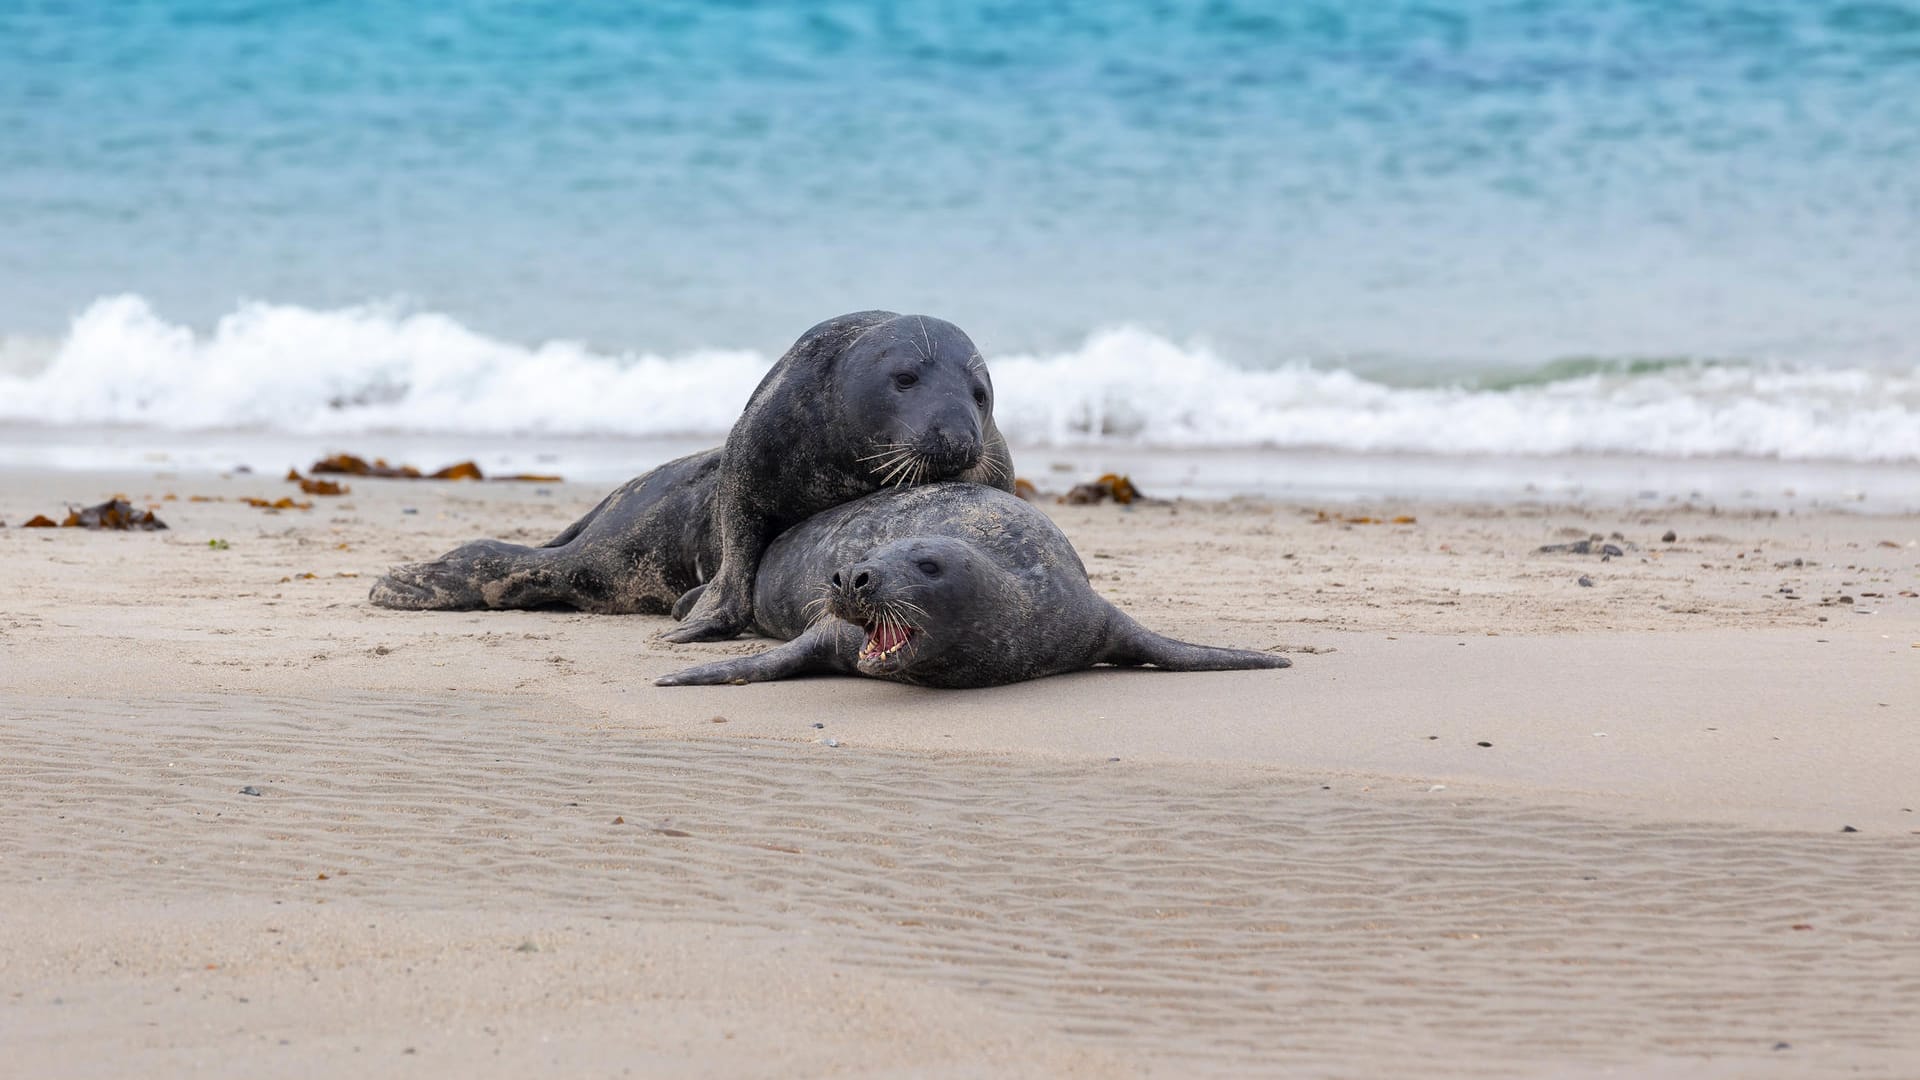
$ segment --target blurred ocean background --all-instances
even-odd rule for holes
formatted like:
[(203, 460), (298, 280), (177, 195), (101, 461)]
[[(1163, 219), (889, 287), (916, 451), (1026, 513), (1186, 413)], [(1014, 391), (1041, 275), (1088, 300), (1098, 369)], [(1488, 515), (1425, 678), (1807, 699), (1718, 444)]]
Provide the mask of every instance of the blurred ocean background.
[(768, 363), (819, 318), (868, 306), (938, 314), (967, 328), (991, 361), (1002, 425), (1019, 446), (1139, 453), (1154, 449), (1427, 455), (1600, 455), (1869, 465), (1920, 462), (1920, 2), (1533, 0), (894, 3), (145, 2), (74, 4), (0, 3), (0, 416), (12, 460), (42, 445), (132, 447), (157, 430), (181, 453), (271, 436), (366, 447), (377, 437), (718, 441)]

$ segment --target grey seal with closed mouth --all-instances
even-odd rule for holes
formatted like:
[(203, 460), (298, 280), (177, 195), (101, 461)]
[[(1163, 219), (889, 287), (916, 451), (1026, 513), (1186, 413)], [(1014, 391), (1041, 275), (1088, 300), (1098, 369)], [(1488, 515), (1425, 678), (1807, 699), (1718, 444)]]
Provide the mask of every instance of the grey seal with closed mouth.
[(822, 511), (887, 486), (960, 479), (1011, 489), (1014, 469), (1005, 442), (992, 421), (992, 385), (978, 349), (958, 327), (934, 317), (867, 311), (837, 317), (810, 328), (762, 379), (723, 447), (673, 461), (625, 484), (549, 543), (535, 548), (491, 539), (469, 543), (429, 562), (395, 566), (369, 592), (374, 605), (411, 610), (457, 610), (559, 607), (602, 613), (674, 614), (687, 620), (665, 635), (675, 642), (732, 638), (750, 624), (754, 574), (765, 546), (779, 533)]
[(1006, 491), (973, 484), (940, 483), (880, 492), (824, 512), (783, 534), (764, 553), (755, 588), (756, 630), (787, 642), (753, 656), (700, 665), (655, 680), (665, 686), (767, 681), (809, 674), (844, 673), (934, 687), (959, 688), (995, 686), (1107, 664), (1198, 671), (1288, 667), (1290, 660), (1272, 653), (1199, 646), (1150, 632), (1097, 594), (1070, 543), (1045, 513)]

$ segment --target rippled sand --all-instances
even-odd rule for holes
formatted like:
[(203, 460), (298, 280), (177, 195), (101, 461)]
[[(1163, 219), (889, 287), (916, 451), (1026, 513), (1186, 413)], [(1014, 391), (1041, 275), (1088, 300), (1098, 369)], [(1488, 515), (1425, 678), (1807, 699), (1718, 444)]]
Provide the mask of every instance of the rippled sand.
[[(853, 985), (875, 974), (987, 1001), (1044, 1030), (1065, 1065), (1077, 1044), (1143, 1069), (1238, 1071), (1276, 1062), (1337, 1072), (1352, 1061), (1408, 1075), (1523, 1074), (1545, 1063), (1625, 1064), (1663, 1053), (1761, 1059), (1777, 1053), (1872, 1065), (1916, 1048), (1911, 1012), (1920, 990), (1920, 866), (1912, 842), (1623, 821), (1547, 806), (1478, 799), (1431, 801), (1252, 770), (1094, 763), (1051, 764), (720, 739), (648, 740), (554, 723), (500, 703), (474, 699), (353, 696), (317, 699), (211, 697), (142, 702), (112, 713), (47, 699), (12, 703), (0, 749), (8, 765), (1, 787), (11, 1021), (49, 1070), (95, 1032), (86, 1023), (53, 1041), (61, 1017), (112, 996), (126, 1064), (181, 1065), (288, 1037), (287, 1059), (352, 998), (355, 961), (328, 963), (352, 928), (273, 930), (320, 904), (350, 905), (375, 940), (386, 911), (516, 919), (508, 936), (462, 944), (501, 966), (476, 978), (514, 980), (514, 955), (619, 969), (594, 932), (681, 921), (805, 944)], [(214, 898), (234, 913), (217, 938), (129, 972), (110, 930), (156, 904), (189, 936), (205, 922), (195, 908)], [(486, 1024), (457, 1008), (463, 987), (409, 982), (448, 1014), (403, 1035), (418, 1053), (468, 1061)], [(331, 979), (269, 987), (265, 1021), (230, 999), (202, 1026), (181, 1030), (173, 984), (184, 980), (219, 1001), (286, 967), (327, 969)], [(29, 911), (94, 908), (105, 943), (49, 948)]]
[[(562, 513), (524, 491), (370, 485), (325, 517), (176, 502), (172, 535), (1, 532), (0, 652), (0, 1038), (18, 1075), (667, 1075), (1910, 1076), (1920, 1072), (1920, 821), (1920, 678), (1910, 519), (1678, 517), (1690, 558), (1581, 564), (1603, 591), (1560, 585), (1571, 563), (1529, 554), (1557, 528), (1610, 525), (1602, 510), (1420, 509), (1417, 526), (1340, 528), (1267, 504), (1061, 514), (1103, 588), (1151, 626), (1294, 654), (1295, 669), (1213, 675), (1101, 672), (976, 693), (938, 693), (851, 679), (668, 692), (646, 680), (692, 658), (761, 646), (662, 647), (651, 638), (664, 621), (543, 613), (420, 615), (366, 609), (364, 568), (437, 551), (490, 515), (533, 533)], [(1856, 604), (1820, 603), (1819, 592), (1845, 587)], [(1815, 599), (1782, 599), (1776, 576)]]

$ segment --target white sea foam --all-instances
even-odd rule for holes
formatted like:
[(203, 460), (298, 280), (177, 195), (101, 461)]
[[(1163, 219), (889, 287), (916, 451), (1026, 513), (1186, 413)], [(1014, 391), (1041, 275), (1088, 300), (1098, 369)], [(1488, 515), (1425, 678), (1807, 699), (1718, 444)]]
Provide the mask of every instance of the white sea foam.
[[(1097, 332), (1071, 353), (990, 356), (1000, 424), (1014, 443), (1032, 445), (1118, 444), (1191, 448), (1275, 447), (1446, 454), (1619, 453), (1675, 457), (1712, 455), (1857, 462), (1920, 462), (1920, 370), (1782, 369), (1742, 365), (1676, 365), (1649, 371), (1588, 373), (1501, 389), (1395, 386), (1305, 364), (1266, 370), (1242, 369), (1203, 347), (1184, 347), (1136, 328)], [(774, 357), (744, 351), (710, 350), (674, 356), (604, 353), (567, 341), (527, 347), (486, 337), (445, 316), (367, 307), (322, 311), (287, 305), (246, 304), (205, 334), (165, 320), (137, 295), (101, 299), (80, 315), (37, 372), (0, 373), (0, 419), (63, 423), (114, 422), (184, 430), (258, 428), (292, 434), (387, 432), (721, 437)]]

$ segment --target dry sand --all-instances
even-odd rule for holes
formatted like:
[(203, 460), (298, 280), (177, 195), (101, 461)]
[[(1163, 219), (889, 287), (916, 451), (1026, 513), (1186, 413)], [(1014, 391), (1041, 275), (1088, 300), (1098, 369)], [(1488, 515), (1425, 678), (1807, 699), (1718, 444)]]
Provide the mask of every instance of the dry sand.
[[(0, 473), (0, 521), (123, 493), (156, 503), (171, 532), (134, 535), (6, 528), (0, 538), (0, 1075), (663, 1075), (1920, 1076), (1920, 597), (1920, 519), (1814, 510), (1781, 515), (1673, 505), (1343, 507), (1343, 513), (1418, 517), (1404, 526), (1316, 520), (1315, 508), (1260, 502), (1055, 509), (1106, 594), (1153, 628), (1204, 642), (1291, 651), (1290, 671), (1180, 675), (1104, 670), (986, 691), (941, 693), (847, 678), (719, 688), (654, 689), (655, 675), (762, 643), (662, 646), (664, 620), (551, 613), (410, 614), (365, 605), (373, 576), (481, 534), (541, 542), (603, 494), (595, 487), (366, 482), (310, 511), (267, 513), (233, 500), (293, 491), (272, 477)], [(1538, 546), (1618, 531), (1622, 557), (1536, 554)]]

